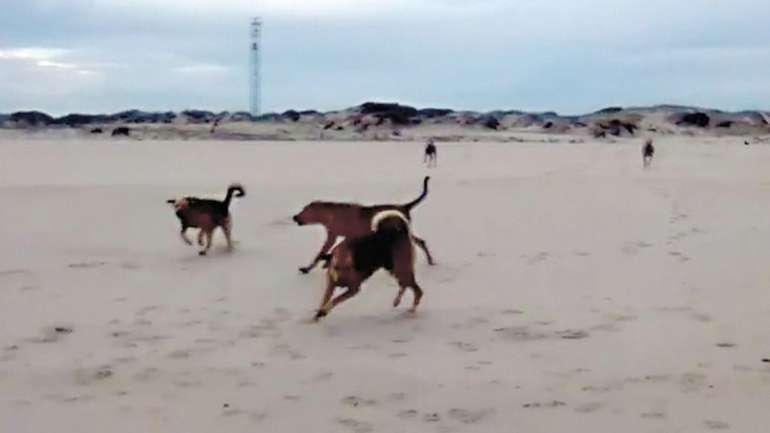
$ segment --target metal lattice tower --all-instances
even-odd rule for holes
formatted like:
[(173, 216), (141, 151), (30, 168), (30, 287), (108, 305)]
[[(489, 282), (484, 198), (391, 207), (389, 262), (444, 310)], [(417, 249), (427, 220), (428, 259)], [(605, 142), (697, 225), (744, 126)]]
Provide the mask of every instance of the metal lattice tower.
[(250, 68), (249, 72), (250, 90), (250, 111), (253, 116), (257, 116), (261, 114), (261, 39), (262, 21), (258, 16), (252, 19), (250, 27)]

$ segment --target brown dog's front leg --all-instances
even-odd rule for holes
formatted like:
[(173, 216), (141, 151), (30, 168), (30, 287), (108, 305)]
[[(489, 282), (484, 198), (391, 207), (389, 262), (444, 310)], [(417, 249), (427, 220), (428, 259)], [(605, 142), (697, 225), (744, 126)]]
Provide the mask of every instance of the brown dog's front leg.
[(183, 241), (184, 242), (188, 245), (192, 245), (192, 241), (187, 237), (186, 232), (188, 228), (189, 227), (184, 226), (181, 228), (180, 235)]
[(327, 238), (323, 245), (311, 264), (306, 267), (303, 267), (299, 269), (302, 274), (307, 274), (326, 256), (329, 249), (333, 244), (336, 238), (332, 233), (327, 231)]

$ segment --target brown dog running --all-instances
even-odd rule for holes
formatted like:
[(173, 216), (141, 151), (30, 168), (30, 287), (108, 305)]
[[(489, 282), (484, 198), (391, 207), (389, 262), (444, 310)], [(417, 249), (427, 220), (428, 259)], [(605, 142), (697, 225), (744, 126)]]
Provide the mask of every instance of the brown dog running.
[[(320, 250), (310, 265), (300, 268), (301, 273), (309, 273), (326, 255), (338, 237), (353, 238), (364, 236), (372, 231), (371, 225), (372, 219), (377, 213), (388, 210), (395, 210), (404, 215), (407, 221), (411, 222), (410, 211), (426, 198), (428, 191), (428, 184), (430, 177), (425, 176), (423, 183), (423, 192), (417, 199), (405, 204), (395, 204), (368, 206), (352, 203), (342, 203), (315, 201), (309, 204), (298, 214), (292, 218), (300, 226), (315, 224), (321, 224), (326, 228), (327, 238)], [(412, 234), (412, 240), (425, 252), (429, 264), (433, 265), (433, 259), (424, 240)]]
[(643, 167), (647, 168), (650, 166), (655, 152), (655, 148), (653, 145), (653, 139), (647, 139), (642, 149), (643, 161)]
[[(414, 277), (414, 249), (408, 220), (405, 215), (396, 210), (387, 210), (378, 213), (372, 219), (369, 234), (355, 238), (347, 238), (334, 248), (330, 255), (330, 263), (327, 273), (327, 285), (318, 311), (315, 316), (316, 321), (328, 315), (333, 308), (356, 295), (360, 290), (361, 284), (379, 269), (385, 269), (398, 281), (399, 291), (393, 302), (394, 308), (399, 305), (406, 289), (410, 288), (414, 295), (413, 305), (410, 311), (414, 313), (424, 294)], [(345, 292), (333, 298), (334, 289), (338, 287), (347, 288)]]
[(167, 203), (172, 204), (181, 223), (181, 237), (186, 244), (193, 245), (186, 235), (187, 228), (201, 228), (198, 240), (199, 245), (203, 246), (204, 236), (206, 239), (206, 245), (198, 254), (206, 255), (212, 244), (213, 232), (217, 227), (221, 227), (227, 240), (228, 246), (232, 250), (232, 241), (231, 237), (232, 221), (229, 211), (229, 206), (233, 196), (240, 197), (245, 196), (245, 190), (240, 184), (233, 184), (228, 188), (225, 200), (223, 201), (193, 197), (185, 197), (177, 199), (168, 199)]

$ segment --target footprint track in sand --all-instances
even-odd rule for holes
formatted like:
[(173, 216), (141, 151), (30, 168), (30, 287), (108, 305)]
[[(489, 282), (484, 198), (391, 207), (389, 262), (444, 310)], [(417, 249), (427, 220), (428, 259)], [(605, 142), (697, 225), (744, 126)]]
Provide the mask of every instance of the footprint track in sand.
[(727, 422), (710, 420), (707, 420), (703, 422), (707, 429), (712, 430), (725, 430), (730, 429), (730, 426)]
[(108, 264), (108, 262), (100, 261), (87, 261), (83, 262), (79, 262), (68, 264), (68, 268), (75, 269), (89, 269), (102, 267)]
[(552, 254), (549, 252), (543, 251), (545, 252), (540, 252), (530, 256), (530, 255), (526, 254), (519, 256), (529, 265), (533, 265), (550, 260), (552, 258)]
[(453, 420), (465, 424), (473, 424), (477, 423), (482, 420), (491, 413), (491, 409), (475, 410), (469, 410), (465, 409), (453, 408), (448, 411), (448, 417)]
[(467, 342), (459, 341), (453, 341), (448, 343), (451, 346), (455, 347), (460, 350), (467, 353), (479, 351), (475, 344)]
[(561, 407), (567, 406), (567, 403), (557, 400), (553, 400), (549, 402), (537, 402), (527, 403), (522, 405), (523, 408), (532, 409), (553, 409)]
[(337, 423), (346, 428), (356, 433), (368, 433), (374, 431), (373, 425), (369, 422), (358, 420), (351, 418), (337, 418)]
[[(533, 331), (527, 326), (513, 326), (496, 328), (493, 331), (504, 339), (511, 341), (520, 342), (539, 341), (553, 338), (565, 340), (581, 340), (589, 337), (590, 333), (586, 330), (570, 329), (552, 332), (538, 331)], [(542, 322), (538, 325), (547, 326), (552, 322)]]
[(686, 373), (680, 376), (679, 381), (679, 386), (681, 391), (686, 394), (699, 392), (708, 388), (708, 377), (703, 374), (690, 372), (692, 373)]
[(74, 375), (75, 383), (81, 386), (87, 386), (113, 377), (115, 373), (111, 366), (107, 365), (108, 366), (103, 366), (93, 369), (89, 369), (83, 368), (75, 370)]
[(24, 341), (31, 343), (54, 343), (59, 341), (66, 336), (73, 333), (74, 331), (72, 327), (59, 325), (60, 326), (55, 326), (47, 327), (42, 330), (42, 336), (36, 337), (26, 338)]
[(590, 402), (579, 405), (575, 407), (575, 411), (579, 413), (587, 414), (596, 412), (600, 410), (604, 407), (604, 404), (600, 402)]
[(0, 278), (5, 277), (17, 276), (26, 275), (31, 275), (32, 271), (23, 268), (20, 268), (16, 269), (10, 269), (0, 270)]
[(351, 396), (344, 397), (341, 401), (341, 403), (347, 406), (354, 407), (370, 407), (378, 405), (378, 401), (374, 399), (369, 399), (351, 395)]

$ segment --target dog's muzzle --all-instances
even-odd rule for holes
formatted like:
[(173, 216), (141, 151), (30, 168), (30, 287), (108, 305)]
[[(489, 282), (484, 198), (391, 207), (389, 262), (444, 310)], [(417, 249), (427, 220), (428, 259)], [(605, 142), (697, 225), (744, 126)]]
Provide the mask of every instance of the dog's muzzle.
[(303, 223), (298, 216), (296, 216), (296, 215), (292, 217), (292, 219), (297, 225), (302, 226), (303, 224)]

